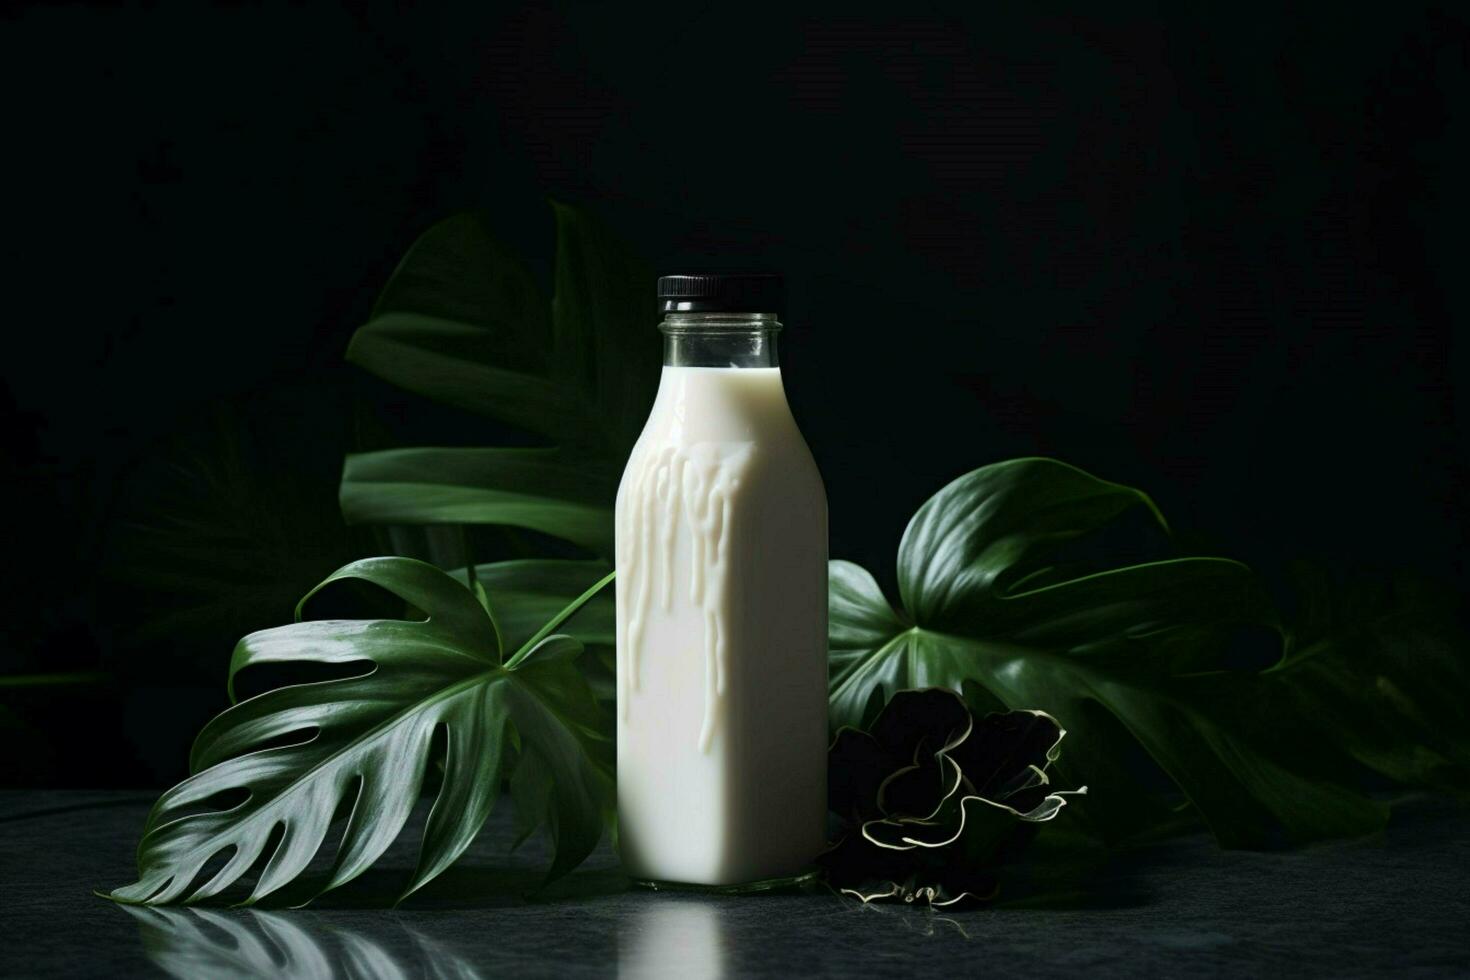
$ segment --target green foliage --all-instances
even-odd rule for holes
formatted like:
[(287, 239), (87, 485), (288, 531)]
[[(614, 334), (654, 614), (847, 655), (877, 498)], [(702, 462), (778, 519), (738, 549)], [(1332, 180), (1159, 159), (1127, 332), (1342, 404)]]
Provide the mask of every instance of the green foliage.
[[(659, 361), (644, 298), (651, 276), (577, 210), (557, 203), (553, 299), (546, 303), (532, 276), (474, 215), (454, 217), (427, 231), (404, 259), (347, 351), (349, 360), (397, 386), (524, 434), (514, 446), (402, 448), (348, 455), (338, 496), (348, 522), (423, 531), (430, 555), (456, 572), (400, 557), (347, 564), (321, 585), (357, 579), (385, 589), (409, 609), (402, 619), (306, 621), (245, 636), (231, 661), (230, 680), (279, 669), (329, 671), (237, 702), (199, 734), (188, 779), (165, 794), (150, 815), (139, 853), (139, 880), (111, 894), (126, 903), (194, 902), (242, 891), (246, 905), (271, 896), (306, 900), (359, 876), (402, 831), (426, 786), (434, 798), (408, 894), (450, 865), (476, 836), (507, 776), (520, 839), (546, 824), (555, 843), (550, 878), (565, 874), (589, 853), (612, 815), (612, 746), (598, 699), (612, 698), (613, 601), (607, 592), (616, 482), (652, 401)], [(960, 692), (971, 713), (1037, 708), (1063, 720), (1071, 733), (1064, 778), (1091, 786), (1082, 812), (1109, 840), (1170, 823), (1186, 800), (1227, 846), (1360, 833), (1381, 825), (1386, 809), (1358, 791), (1365, 771), (1407, 783), (1464, 788), (1470, 755), (1459, 699), (1469, 686), (1454, 625), (1401, 598), (1314, 613), (1289, 631), (1247, 567), (1221, 558), (1153, 558), (1117, 544), (1115, 532), (1137, 518), (1162, 538), (1166, 525), (1147, 495), (1048, 459), (1020, 459), (981, 468), (947, 485), (917, 512), (899, 545), (897, 610), (862, 567), (835, 560), (830, 568), (831, 721), (867, 728), (900, 690), (934, 687)], [(152, 561), (159, 587), (186, 586), (216, 567), (190, 613), (211, 619), (238, 606), (227, 594), (236, 580), (252, 584), (262, 603), (294, 580), (260, 557), (251, 528), (272, 525), (279, 508), (252, 498), (228, 535), (199, 537), (208, 521), (143, 531), (191, 561)], [(921, 808), (854, 817), (908, 862), (933, 856), (904, 841), (941, 824), (972, 828), (965, 852), (980, 869), (1020, 814), (1052, 815), (1059, 797), (1023, 780), (1001, 794), (1026, 796), (1026, 809), (966, 806), (981, 795), (946, 794), (951, 807), (932, 828)], [(459, 526), (471, 524), (548, 534), (596, 558), (475, 563)], [(930, 899), (977, 889), (908, 867), (886, 879)], [(1059, 733), (1038, 723), (1022, 729), (1035, 773), (1047, 769)], [(1268, 646), (1262, 662), (1242, 664), (1234, 638), (1252, 632)], [(284, 523), (268, 544), (294, 545), (301, 535)], [(947, 773), (943, 751), (929, 768)]]
[[(447, 738), (444, 773), (410, 892), (453, 862), (481, 825), (507, 773), (522, 838), (547, 822), (556, 843), (553, 878), (581, 862), (610, 818), (611, 747), (594, 696), (611, 697), (612, 606), (605, 561), (527, 560), (470, 565), (450, 575), (404, 559), (375, 559), (349, 565), (329, 578), (373, 581), (428, 614), (428, 619), (308, 622), (248, 635), (236, 650), (230, 675), (263, 664), (372, 664), (370, 673), (280, 687), (239, 703), (207, 726), (194, 746), (190, 779), (163, 796), (149, 820), (140, 854), (140, 881), (113, 893), (118, 900), (157, 902), (209, 899), (260, 865), (250, 903), (291, 885), (309, 896), (344, 883), (363, 871), (401, 830), (428, 776), (435, 731)], [(471, 214), (449, 219), (426, 232), (403, 260), (349, 347), (348, 360), (407, 390), (546, 439), (551, 445), (484, 448), (406, 448), (348, 455), (339, 501), (348, 523), (448, 527), (428, 540), (432, 554), (474, 561), (454, 525), (501, 525), (549, 534), (607, 559), (612, 551), (612, 503), (621, 466), (640, 429), (658, 377), (657, 346), (643, 310), (649, 275), (606, 233), (570, 206), (555, 204), (558, 241), (552, 302), (547, 303), (524, 266)], [(297, 881), (325, 841), (337, 805), (352, 807), (333, 867), (322, 881)], [(247, 789), (247, 801), (224, 807), (222, 792)], [(563, 624), (567, 610), (579, 612), (557, 635), (546, 624)], [(216, 872), (210, 862), (227, 852), (229, 861)]]
[(519, 259), (491, 236), (479, 216), (460, 215), (434, 226), (415, 243), (383, 292), (370, 318), (352, 338), (347, 359), (397, 386), (549, 440), (546, 447), (397, 449), (348, 456), (340, 491), (341, 508), (349, 522), (408, 525), (491, 524), (525, 528), (566, 540), (606, 559), (612, 555), (612, 506), (622, 466), (643, 424), (656, 385), (659, 361), (647, 293), (652, 276), (607, 234), (574, 208), (554, 203), (558, 237), (553, 298), (549, 305)]
[(1304, 607), (1287, 636), (1283, 659), (1266, 672), (1266, 678), (1299, 716), (1320, 720), (1353, 759), (1381, 776), (1400, 783), (1458, 792), (1470, 790), (1470, 726), (1463, 705), (1470, 688), (1470, 665), (1455, 600), (1401, 574), (1378, 581), (1339, 581), (1320, 569), (1298, 567), (1293, 578)]
[[(1345, 651), (1333, 666), (1313, 667), (1312, 646), (1294, 642), (1282, 653), (1274, 609), (1248, 567), (1224, 559), (1191, 557), (1124, 564), (1076, 559), (1077, 546), (1135, 510), (1163, 526), (1162, 516), (1143, 492), (1103, 481), (1052, 459), (1019, 459), (980, 468), (950, 483), (919, 509), (902, 538), (897, 561), (901, 609), (892, 608), (867, 570), (838, 560), (831, 564), (831, 717), (834, 725), (861, 725), (900, 689), (937, 685), (961, 692), (979, 706), (1042, 709), (1064, 720), (1071, 733), (1065, 771), (1071, 780), (1093, 786), (1083, 809), (1107, 837), (1119, 838), (1169, 819), (1170, 800), (1149, 782), (1152, 760), (1226, 846), (1252, 846), (1366, 832), (1382, 826), (1387, 810), (1361, 793), (1350, 755), (1369, 761), (1381, 751), (1361, 743), (1363, 692), (1353, 690), (1365, 661)], [(1431, 701), (1402, 704), (1390, 721), (1400, 729), (1372, 745), (1406, 745), (1450, 715), (1419, 714)], [(1252, 628), (1275, 645), (1266, 665), (1240, 666), (1231, 641)], [(1441, 669), (1463, 674), (1457, 660), (1420, 648)], [(1413, 764), (1397, 758), (1378, 768), (1408, 777)], [(1320, 698), (1332, 698), (1337, 711), (1321, 710)], [(1451, 752), (1444, 736), (1429, 742)]]
[(332, 570), (371, 552), (367, 534), (342, 526), (333, 491), (340, 456), (348, 446), (350, 404), (342, 391), (330, 384), (279, 381), (268, 390), (220, 400), (200, 410), (191, 424), (162, 443), (129, 471), (104, 543), (101, 568), (109, 586), (102, 592), (103, 611), (124, 655), (113, 667), (118, 674), (132, 681), (149, 669), (175, 683), (198, 669), (200, 648), (231, 644), (243, 634), (277, 623), (301, 595)]
[[(603, 561), (521, 559), (478, 565), (476, 571), (477, 583), (487, 596), (493, 596), (496, 617), (507, 648), (518, 648), (532, 632), (613, 570)], [(561, 629), (586, 647), (578, 663), (598, 699), (610, 703), (615, 695), (615, 612), (612, 591), (604, 589), (585, 602), (576, 616)], [(468, 581), (464, 569), (451, 573), (457, 580)]]
[[(356, 579), (383, 588), (424, 618), (306, 621), (249, 635), (240, 642), (230, 664), (231, 694), (246, 669), (331, 665), (332, 679), (282, 685), (236, 703), (202, 730), (191, 753), (191, 777), (164, 794), (150, 814), (139, 851), (139, 881), (111, 893), (118, 901), (156, 904), (211, 899), (257, 868), (258, 877), (244, 902), (250, 905), (298, 881), (328, 840), (334, 813), (351, 810), (327, 874), (297, 886), (307, 899), (351, 880), (368, 868), (403, 830), (435, 761), (442, 761), (443, 776), (425, 827), (419, 863), (405, 894), (416, 890), (455, 860), (477, 834), (495, 801), (508, 758), (545, 776), (546, 791), (516, 800), (537, 810), (519, 815), (525, 827), (549, 824), (555, 854), (548, 878), (568, 873), (594, 848), (611, 807), (611, 756), (596, 702), (574, 662), (583, 645), (572, 633), (555, 633), (612, 579), (606, 575), (567, 603), (537, 590), (544, 582), (566, 583), (566, 569), (521, 564), (516, 571), (527, 609), (506, 617), (506, 635), (486, 607), (458, 582), (430, 565), (400, 557), (356, 561), (328, 577), (297, 609), (328, 584)], [(552, 611), (533, 630), (526, 611)], [(520, 641), (519, 647), (503, 647), (502, 634)]]

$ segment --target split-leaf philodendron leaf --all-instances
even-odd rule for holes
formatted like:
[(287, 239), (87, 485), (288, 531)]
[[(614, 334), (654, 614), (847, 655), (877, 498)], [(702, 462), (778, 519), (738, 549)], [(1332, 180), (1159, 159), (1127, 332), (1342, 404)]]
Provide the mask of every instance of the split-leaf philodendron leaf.
[(647, 295), (652, 276), (604, 231), (575, 209), (557, 202), (554, 207), (558, 237), (552, 300), (549, 305), (519, 259), (491, 235), (480, 217), (468, 213), (445, 220), (422, 235), (396, 270), (369, 319), (351, 339), (347, 359), (399, 387), (543, 437), (549, 445), (529, 448), (405, 448), (350, 455), (346, 462), (339, 497), (348, 522), (395, 525), (490, 524), (525, 528), (567, 540), (607, 559), (612, 555), (612, 509), (618, 477), (650, 407), (659, 371), (659, 349)]
[(1238, 626), (1274, 629), (1273, 611), (1248, 567), (1222, 558), (1194, 557), (1131, 564), (1073, 563), (1068, 548), (1137, 509), (1162, 526), (1162, 517), (1147, 496), (1051, 459), (1019, 459), (980, 468), (950, 483), (920, 508), (902, 537), (898, 558), (899, 609), (892, 608), (870, 573), (850, 562), (832, 561), (830, 572), (831, 724), (863, 727), (899, 689), (937, 686), (958, 690), (982, 707), (1040, 709), (1063, 719), (1072, 733), (1063, 767), (1070, 781), (1093, 787), (1082, 807), (1108, 836), (1121, 837), (1167, 816), (1168, 810), (1130, 764), (1134, 758), (1150, 759), (1183, 793), (1224, 845), (1245, 846), (1363, 832), (1382, 825), (1385, 808), (1327, 777), (1311, 730), (1257, 669), (1232, 668), (1227, 637)]
[[(321, 584), (359, 580), (384, 588), (424, 618), (308, 621), (252, 634), (240, 641), (230, 664), (231, 693), (242, 670), (263, 665), (335, 665), (348, 675), (279, 687), (236, 703), (204, 728), (193, 747), (190, 778), (167, 792), (150, 813), (138, 855), (139, 881), (111, 893), (119, 901), (156, 904), (210, 899), (258, 870), (245, 904), (255, 903), (297, 881), (325, 845), (338, 807), (351, 811), (323, 880), (306, 882), (308, 898), (349, 881), (370, 867), (404, 828), (434, 762), (442, 760), (443, 776), (424, 829), (419, 862), (404, 895), (430, 881), (460, 855), (478, 833), (496, 799), (509, 755), (546, 776), (547, 792), (531, 797), (541, 812), (520, 815), (524, 827), (548, 823), (554, 844), (551, 878), (573, 869), (595, 847), (611, 804), (611, 746), (600, 733), (599, 708), (574, 661), (583, 647), (567, 620), (593, 598), (611, 576), (558, 606), (559, 596), (573, 578), (586, 579), (584, 563), (518, 562), (514, 573), (527, 602), (499, 626), (465, 586), (429, 564), (402, 558), (375, 558), (347, 565)], [(525, 615), (531, 610), (546, 614), (534, 627)], [(606, 627), (592, 624), (590, 633), (600, 638)], [(243, 792), (244, 801), (220, 801)]]

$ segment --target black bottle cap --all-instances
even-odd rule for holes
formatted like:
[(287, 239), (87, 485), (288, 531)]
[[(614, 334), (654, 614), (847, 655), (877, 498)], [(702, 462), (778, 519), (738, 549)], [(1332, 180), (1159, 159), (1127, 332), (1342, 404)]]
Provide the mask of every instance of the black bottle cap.
[(781, 316), (784, 312), (784, 282), (780, 276), (768, 274), (703, 274), (661, 276), (657, 282), (657, 294), (661, 312), (708, 312), (769, 313)]

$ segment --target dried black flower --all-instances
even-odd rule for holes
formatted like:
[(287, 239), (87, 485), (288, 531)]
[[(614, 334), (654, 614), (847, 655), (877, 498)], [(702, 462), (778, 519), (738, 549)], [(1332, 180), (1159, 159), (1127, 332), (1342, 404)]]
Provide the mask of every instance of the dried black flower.
[(1040, 823), (1052, 819), (1075, 791), (1052, 791), (1046, 769), (1057, 758), (1064, 729), (1044, 712), (1019, 710), (976, 717), (955, 692), (937, 688), (899, 692), (887, 703), (868, 733), (850, 727), (840, 730), (829, 751), (829, 807), (845, 825), (841, 836), (820, 860), (832, 885), (865, 901), (887, 898), (947, 907), (963, 900), (992, 898), (998, 888), (992, 872), (999, 858), (1029, 839)]

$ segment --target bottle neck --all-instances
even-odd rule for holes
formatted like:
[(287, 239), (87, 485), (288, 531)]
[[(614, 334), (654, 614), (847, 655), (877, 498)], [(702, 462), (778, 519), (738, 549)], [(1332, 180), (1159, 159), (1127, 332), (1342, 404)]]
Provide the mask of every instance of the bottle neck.
[(664, 335), (664, 365), (681, 367), (756, 368), (778, 368), (776, 336), (782, 326), (774, 314), (715, 312), (668, 312), (659, 327)]

